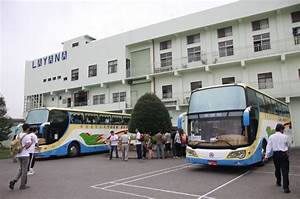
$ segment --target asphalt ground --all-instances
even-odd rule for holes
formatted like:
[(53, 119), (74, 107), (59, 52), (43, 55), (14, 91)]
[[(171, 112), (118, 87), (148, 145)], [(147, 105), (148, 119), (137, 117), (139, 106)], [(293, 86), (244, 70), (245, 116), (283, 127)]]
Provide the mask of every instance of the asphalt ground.
[[(3, 199), (53, 199), (78, 199), (109, 199), (127, 199), (152, 198), (173, 199), (192, 198), (215, 199), (293, 199), (300, 199), (300, 149), (290, 151), (290, 188), (292, 192), (289, 194), (284, 194), (282, 188), (275, 185), (274, 169), (272, 160), (268, 162), (262, 167), (253, 166), (251, 167), (213, 167), (197, 165), (193, 165), (186, 163), (184, 159), (160, 159), (144, 160), (130, 159), (126, 162), (119, 159), (108, 160), (107, 154), (97, 154), (72, 158), (63, 158), (37, 161), (35, 167), (36, 174), (28, 177), (28, 184), (30, 188), (22, 191), (18, 189), (19, 183), (15, 185), (15, 190), (12, 191), (8, 189), (8, 183), (18, 170), (18, 164), (13, 163), (11, 159), (0, 160), (0, 198)], [(130, 152), (131, 157), (135, 156), (134, 152)]]

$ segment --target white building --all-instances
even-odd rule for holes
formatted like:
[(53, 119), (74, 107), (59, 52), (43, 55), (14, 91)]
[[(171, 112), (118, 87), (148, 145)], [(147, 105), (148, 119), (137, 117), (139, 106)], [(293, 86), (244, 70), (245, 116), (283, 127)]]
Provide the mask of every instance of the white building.
[(87, 35), (62, 42), (64, 51), (26, 62), (24, 111), (42, 106), (73, 107), (84, 109), (130, 112), (133, 108), (138, 98), (146, 92), (155, 92), (162, 100), (169, 110), (174, 125), (179, 114), (187, 110), (187, 103), (191, 89), (225, 83), (240, 82), (248, 84), (290, 104), (296, 145), (300, 146), (300, 81), (300, 0), (274, 0), (254, 1), (242, 0), (234, 3), (149, 26), (100, 40), (95, 39)]

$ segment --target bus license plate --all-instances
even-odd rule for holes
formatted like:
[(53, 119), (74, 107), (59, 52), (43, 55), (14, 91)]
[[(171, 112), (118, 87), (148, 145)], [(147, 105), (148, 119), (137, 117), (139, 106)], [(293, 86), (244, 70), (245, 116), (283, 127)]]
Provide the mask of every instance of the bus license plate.
[(215, 166), (217, 165), (217, 161), (211, 160), (209, 160), (208, 163), (208, 165)]

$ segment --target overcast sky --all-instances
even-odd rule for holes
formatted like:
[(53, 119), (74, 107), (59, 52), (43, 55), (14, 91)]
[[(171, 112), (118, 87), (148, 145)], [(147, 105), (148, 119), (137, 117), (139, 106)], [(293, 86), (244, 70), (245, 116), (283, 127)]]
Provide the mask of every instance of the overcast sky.
[(15, 1), (0, 0), (0, 95), (4, 95), (6, 102), (9, 116), (16, 118), (23, 118), (24, 89), (24, 76), (25, 60), (31, 60), (61, 51), (62, 47), (61, 42), (83, 35), (87, 34), (97, 39), (99, 39), (156, 23), (215, 7), (232, 2), (237, 0), (104, 0), (92, 1), (84, 0), (80, 1), (76, 0), (56, 1), (52, 0), (44, 1), (29, 1), (25, 0)]

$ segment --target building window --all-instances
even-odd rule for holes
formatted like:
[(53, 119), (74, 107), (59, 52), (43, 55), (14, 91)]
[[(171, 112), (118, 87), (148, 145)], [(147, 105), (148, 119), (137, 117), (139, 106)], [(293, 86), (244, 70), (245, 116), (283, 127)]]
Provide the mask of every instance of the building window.
[(71, 81), (74, 81), (79, 79), (79, 69), (75, 69), (71, 71)]
[(226, 41), (217, 43), (219, 44), (219, 55), (220, 57), (231, 56), (234, 54), (233, 44), (233, 40), (230, 40)]
[(167, 86), (162, 86), (162, 97), (163, 99), (167, 99), (172, 98), (172, 85), (165, 85)]
[(105, 104), (105, 94), (99, 94), (101, 95), (97, 95), (93, 96), (93, 103), (94, 105), (101, 104)]
[(172, 66), (172, 52), (167, 52), (169, 53), (164, 53), (160, 54), (161, 66), (162, 67)]
[(47, 80), (48, 79), (43, 79), (43, 82), (46, 82)]
[(191, 91), (192, 91), (198, 88), (202, 88), (202, 81), (195, 81), (197, 82), (192, 82), (190, 83), (191, 87)]
[(97, 76), (97, 65), (96, 64), (94, 65), (90, 65), (88, 68), (88, 77), (92, 77)]
[(126, 92), (120, 92), (120, 102), (125, 102), (126, 100)]
[(57, 79), (61, 79), (61, 76), (57, 76)]
[(62, 80), (67, 81), (67, 77), (63, 77), (65, 78)]
[(264, 73), (258, 74), (258, 88), (260, 89), (264, 89), (273, 88), (273, 86), (272, 73), (270, 72), (268, 73)]
[(255, 35), (253, 37), (254, 49), (254, 53), (255, 52), (271, 49), (270, 40), (270, 33), (263, 33), (265, 34)]
[(171, 40), (166, 41), (160, 42), (160, 50), (170, 49), (171, 47)]
[(76, 93), (74, 93), (74, 106), (86, 106), (87, 104), (88, 99), (87, 98), (87, 91), (80, 91)]
[(193, 62), (200, 61), (201, 59), (201, 50), (200, 46), (196, 46), (198, 47), (189, 48), (187, 49), (188, 57), (188, 62)]
[(298, 69), (298, 77), (300, 80), (300, 69)]
[(292, 21), (292, 23), (300, 22), (300, 11), (296, 11), (296, 12), (291, 13)]
[(56, 80), (56, 77), (53, 77), (52, 80)]
[(296, 45), (300, 44), (300, 27), (295, 27), (294, 29), (293, 27), (293, 31), (294, 41), (295, 45)]
[(200, 41), (200, 33), (197, 34), (192, 35), (188, 35), (187, 38), (187, 44), (199, 43)]
[(217, 30), (218, 36), (218, 38), (229, 37), (227, 36), (232, 36), (232, 27), (231, 26), (229, 27), (222, 28)]
[(252, 22), (252, 30), (255, 31), (269, 28), (269, 23), (268, 18), (264, 19), (255, 21)]
[(117, 93), (113, 93), (113, 103), (120, 102), (125, 102), (126, 100), (126, 92), (119, 92)]
[(111, 60), (113, 61), (109, 61), (108, 64), (108, 74), (115, 73), (117, 72), (117, 60)]
[(79, 42), (74, 42), (76, 43), (72, 43), (72, 47), (76, 47), (79, 46)]
[(230, 84), (235, 83), (235, 77), (225, 77), (227, 78), (222, 78), (222, 82), (223, 86), (225, 84)]

